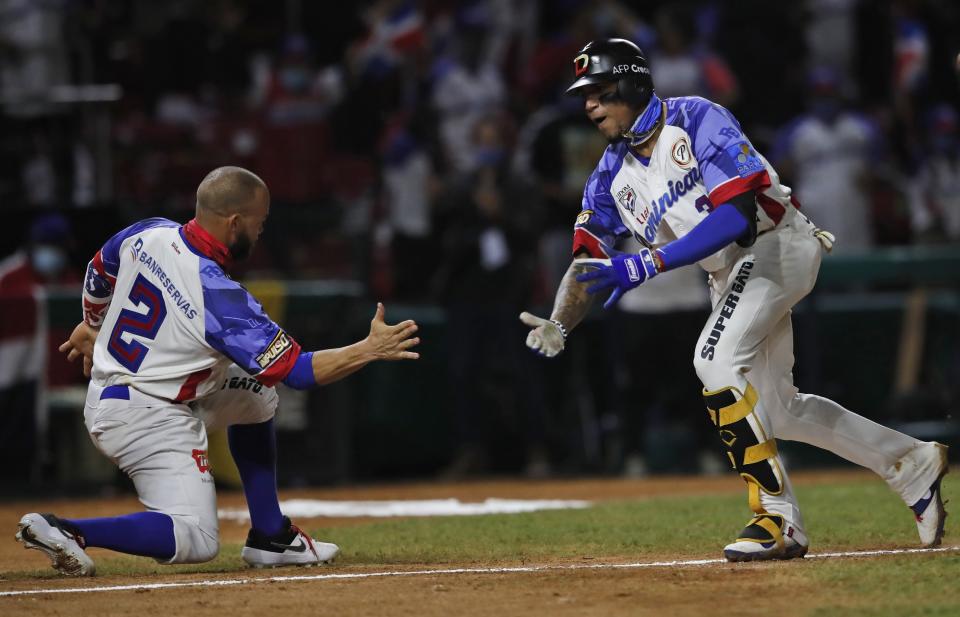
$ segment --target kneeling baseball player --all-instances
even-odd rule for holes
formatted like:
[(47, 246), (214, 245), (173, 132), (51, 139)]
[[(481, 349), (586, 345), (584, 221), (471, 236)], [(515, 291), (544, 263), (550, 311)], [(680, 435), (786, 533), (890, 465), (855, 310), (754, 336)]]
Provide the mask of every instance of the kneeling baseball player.
[(240, 473), (252, 523), (241, 557), (253, 567), (318, 564), (332, 561), (340, 551), (337, 545), (314, 540), (282, 514), (277, 497), (274, 416), (278, 400), (274, 385), (281, 381), (292, 388), (305, 389), (338, 381), (374, 360), (416, 359), (417, 326), (412, 320), (389, 326), (379, 303), (367, 338), (344, 348), (307, 352), (266, 314), (258, 301), (225, 273), (233, 262), (248, 257), (269, 213), (269, 191), (261, 179), (243, 168), (221, 167), (208, 174), (197, 190), (196, 218), (183, 225), (159, 217), (138, 222), (110, 238), (89, 264), (83, 292), (83, 320), (61, 348), (71, 360), (82, 357), (86, 374), (91, 377), (84, 410), (85, 423), (94, 444), (131, 478), (146, 511), (106, 518), (77, 519), (30, 512), (21, 518), (16, 538), (28, 547), (48, 554), (56, 570), (67, 575), (93, 575), (96, 567), (84, 548), (97, 547), (153, 558), (164, 564), (211, 561), (220, 551), (214, 481), (207, 460), (207, 429), (227, 427), (229, 447)]

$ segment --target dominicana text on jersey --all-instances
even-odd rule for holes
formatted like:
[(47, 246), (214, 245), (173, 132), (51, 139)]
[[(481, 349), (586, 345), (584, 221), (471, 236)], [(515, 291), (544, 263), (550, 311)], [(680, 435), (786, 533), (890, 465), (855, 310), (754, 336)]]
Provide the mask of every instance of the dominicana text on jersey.
[[(749, 190), (756, 191), (758, 207), (757, 233), (774, 228), (782, 220), (787, 208), (794, 207), (789, 188), (780, 184), (777, 174), (762, 155), (755, 150), (730, 112), (718, 105), (700, 97), (666, 98), (666, 122), (649, 160), (634, 154), (623, 141), (610, 145), (586, 184), (581, 213), (576, 220), (573, 253), (585, 250), (593, 257), (606, 257), (600, 242), (613, 247), (617, 238), (632, 235), (640, 242), (650, 247), (658, 247), (685, 235), (716, 207), (733, 197)], [(738, 249), (734, 243), (699, 262), (705, 270), (712, 272), (730, 265)]]

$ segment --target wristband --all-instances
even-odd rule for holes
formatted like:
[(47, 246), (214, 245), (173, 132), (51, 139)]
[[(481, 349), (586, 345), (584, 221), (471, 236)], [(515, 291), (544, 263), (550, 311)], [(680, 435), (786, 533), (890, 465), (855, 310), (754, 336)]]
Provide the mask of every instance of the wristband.
[(653, 260), (655, 268), (657, 273), (661, 273), (665, 271), (665, 265), (661, 253), (659, 249), (652, 251)]
[(556, 326), (559, 330), (565, 342), (566, 341), (568, 334), (566, 329), (562, 323), (554, 319), (550, 319), (549, 321)]

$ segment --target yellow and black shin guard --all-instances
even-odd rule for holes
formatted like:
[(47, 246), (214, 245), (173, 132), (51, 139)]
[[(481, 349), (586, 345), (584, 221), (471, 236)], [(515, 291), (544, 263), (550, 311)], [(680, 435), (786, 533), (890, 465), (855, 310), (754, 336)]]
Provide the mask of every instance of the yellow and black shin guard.
[(732, 386), (713, 391), (703, 390), (703, 396), (712, 421), (717, 428), (732, 465), (747, 483), (749, 504), (752, 511), (758, 515), (766, 514), (760, 499), (760, 490), (772, 496), (783, 493), (782, 474), (776, 459), (777, 448), (775, 439), (767, 437), (759, 420), (754, 411), (758, 400), (757, 391), (747, 382), (746, 391), (741, 393), (739, 389)]

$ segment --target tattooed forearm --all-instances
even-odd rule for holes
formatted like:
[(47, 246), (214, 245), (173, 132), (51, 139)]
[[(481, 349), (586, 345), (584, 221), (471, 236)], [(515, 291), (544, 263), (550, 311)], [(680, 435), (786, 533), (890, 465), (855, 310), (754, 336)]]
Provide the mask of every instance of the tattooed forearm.
[(551, 319), (559, 321), (569, 331), (579, 324), (590, 308), (593, 298), (586, 290), (588, 284), (577, 282), (576, 276), (585, 271), (585, 267), (575, 259), (571, 264), (558, 287)]

